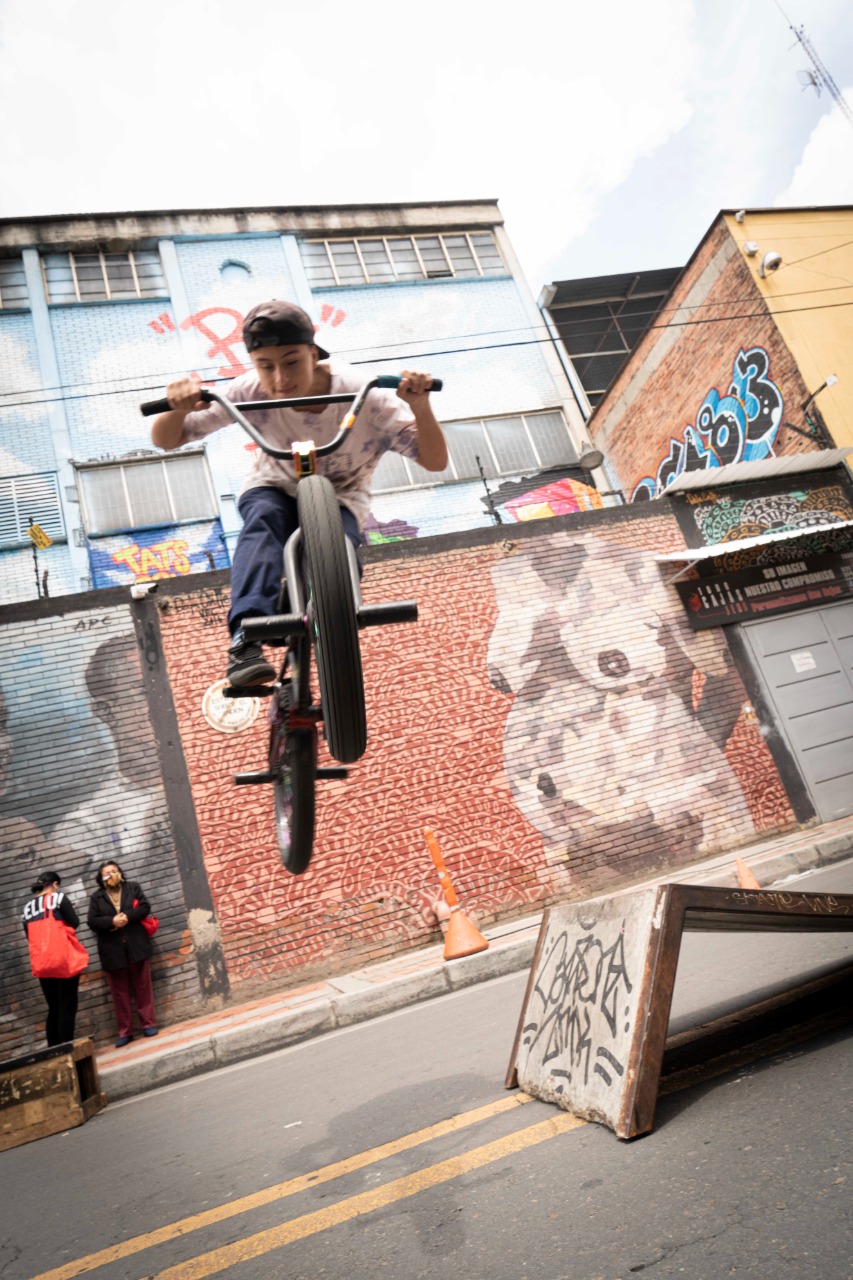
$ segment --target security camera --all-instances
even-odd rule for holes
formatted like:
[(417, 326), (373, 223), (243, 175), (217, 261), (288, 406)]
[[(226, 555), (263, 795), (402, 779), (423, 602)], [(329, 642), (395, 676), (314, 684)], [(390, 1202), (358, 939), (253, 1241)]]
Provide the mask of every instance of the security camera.
[(747, 256), (752, 257), (756, 255), (758, 251), (758, 246), (756, 242), (749, 240), (744, 243), (743, 248), (744, 252)]
[(158, 583), (154, 581), (152, 582), (143, 582), (134, 584), (130, 589), (131, 598), (135, 600), (140, 600), (157, 590)]
[(782, 264), (782, 257), (778, 252), (772, 251), (768, 251), (763, 258), (759, 268), (759, 276), (765, 279), (768, 274), (775, 272)]
[(737, 223), (742, 224), (744, 221), (746, 214), (745, 209), (741, 209), (736, 212), (734, 216)]

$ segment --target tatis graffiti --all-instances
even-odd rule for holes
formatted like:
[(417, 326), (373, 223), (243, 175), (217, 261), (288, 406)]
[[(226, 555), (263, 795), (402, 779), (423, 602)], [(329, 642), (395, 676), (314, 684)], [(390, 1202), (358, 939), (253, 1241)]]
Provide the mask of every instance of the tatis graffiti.
[(784, 400), (779, 388), (769, 377), (769, 360), (766, 350), (757, 346), (747, 350), (741, 349), (734, 360), (731, 382), (726, 395), (721, 396), (716, 388), (709, 390), (696, 416), (696, 422), (685, 427), (681, 437), (671, 438), (668, 454), (661, 462), (655, 475), (642, 478), (633, 490), (632, 501), (647, 501), (659, 496), (671, 481), (685, 471), (708, 470), (732, 463), (758, 460), (769, 456), (781, 423)]
[(133, 544), (114, 553), (111, 558), (116, 564), (129, 567), (137, 579), (149, 580), (189, 574), (192, 570), (188, 554), (189, 547), (187, 541), (180, 539), (170, 539), (145, 548)]

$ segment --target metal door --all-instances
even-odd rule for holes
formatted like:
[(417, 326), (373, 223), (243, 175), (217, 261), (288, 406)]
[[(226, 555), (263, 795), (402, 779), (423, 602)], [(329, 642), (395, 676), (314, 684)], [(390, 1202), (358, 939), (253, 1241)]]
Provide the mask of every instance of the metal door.
[(818, 816), (824, 822), (853, 814), (853, 600), (762, 622), (743, 624), (743, 630), (781, 729), (797, 761)]

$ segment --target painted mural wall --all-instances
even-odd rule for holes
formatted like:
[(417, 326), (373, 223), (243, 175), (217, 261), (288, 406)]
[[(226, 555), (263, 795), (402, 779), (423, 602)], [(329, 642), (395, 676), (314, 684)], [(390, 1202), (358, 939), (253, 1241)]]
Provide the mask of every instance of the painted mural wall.
[(807, 428), (800, 406), (808, 394), (797, 362), (755, 284), (745, 258), (722, 218), (708, 235), (671, 294), (655, 328), (644, 338), (590, 421), (589, 428), (596, 445), (606, 453), (609, 468), (630, 501), (654, 500), (683, 471), (710, 471), (723, 465), (809, 451), (817, 446), (785, 425)]
[[(305, 877), (291, 878), (280, 865), (272, 827), (272, 797), (265, 788), (234, 788), (232, 774), (263, 767), (266, 739), (264, 707), (221, 698), (227, 572), (164, 579), (157, 592), (131, 608), (95, 591), (75, 600), (75, 612), (43, 604), (0, 610), (1, 677), (8, 713), (3, 744), (2, 847), (4, 1047), (9, 1052), (38, 1043), (41, 1008), (16, 917), (36, 869), (56, 864), (78, 909), (84, 907), (99, 860), (114, 856), (144, 883), (164, 926), (158, 936), (155, 985), (164, 1024), (198, 1003), (198, 976), (170, 822), (175, 784), (157, 776), (154, 732), (160, 712), (146, 705), (135, 635), (158, 636), (169, 681), (155, 692), (173, 704), (200, 838), (199, 870), (209, 884), (233, 999), (345, 969), (440, 940), (432, 907), (438, 889), (421, 827), (434, 829), (465, 907), (481, 925), (526, 914), (549, 902), (590, 896), (792, 826), (794, 816), (720, 632), (690, 632), (675, 588), (666, 587), (651, 554), (684, 544), (671, 506), (598, 511), (431, 541), (404, 541), (366, 551), (365, 600), (418, 599), (419, 623), (363, 632), (369, 731), (369, 750), (347, 780), (321, 783), (316, 857)], [(106, 1039), (113, 1030), (107, 992), (93, 964), (84, 981), (80, 1030)]]
[(589, 525), (473, 534), (444, 549), (399, 544), (369, 553), (364, 595), (368, 601), (417, 597), (421, 616), (416, 625), (363, 632), (370, 738), (367, 754), (346, 780), (322, 783), (317, 854), (306, 876), (294, 879), (282, 871), (271, 831), (272, 798), (261, 788), (232, 788), (230, 774), (262, 767), (267, 733), (263, 714), (246, 724), (234, 711), (221, 710), (218, 725), (205, 715), (222, 674), (221, 634), (228, 600), (224, 584), (160, 600), (160, 626), (231, 983), (235, 992), (375, 960), (435, 940), (435, 877), (420, 831), (425, 824), (436, 830), (459, 892), (481, 923), (517, 915), (559, 898), (584, 896), (788, 827), (794, 818), (769, 753), (745, 709), (747, 698), (721, 633), (691, 633), (675, 590), (665, 588), (649, 551), (681, 542), (671, 514), (630, 522), (604, 511)]
[(127, 606), (106, 607), (90, 592), (83, 610), (54, 616), (3, 620), (0, 653), (0, 965), (0, 1059), (8, 1059), (38, 1043), (45, 1007), (37, 981), (32, 977), (20, 913), (37, 873), (55, 869), (82, 922), (78, 934), (91, 956), (81, 981), (77, 1034), (107, 1038), (114, 1032), (108, 989), (99, 968), (95, 937), (84, 923), (98, 865), (105, 859), (116, 859), (129, 877), (143, 884), (162, 925), (156, 937), (153, 967), (157, 1013), (165, 1021), (198, 999), (198, 980), (190, 950), (175, 849), (141, 672), (138, 644)]

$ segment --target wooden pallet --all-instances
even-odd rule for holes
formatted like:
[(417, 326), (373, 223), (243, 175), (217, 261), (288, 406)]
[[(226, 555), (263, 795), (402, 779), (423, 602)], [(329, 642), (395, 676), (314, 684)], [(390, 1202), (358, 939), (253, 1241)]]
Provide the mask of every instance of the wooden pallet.
[(106, 1106), (106, 1095), (100, 1091), (94, 1043), (90, 1037), (40, 1051), (0, 1064), (0, 1152), (80, 1125)]
[(786, 1042), (837, 1026), (851, 1018), (851, 966), (682, 1035), (666, 1038), (682, 934), (687, 930), (801, 932), (853, 931), (853, 895), (666, 884), (644, 891), (551, 908), (544, 913), (505, 1082), (578, 1115), (609, 1125), (620, 1138), (632, 1138), (652, 1130), (657, 1095), (688, 1083), (700, 1072), (715, 1074), (743, 1061), (749, 1045), (764, 1044), (768, 1053)]

